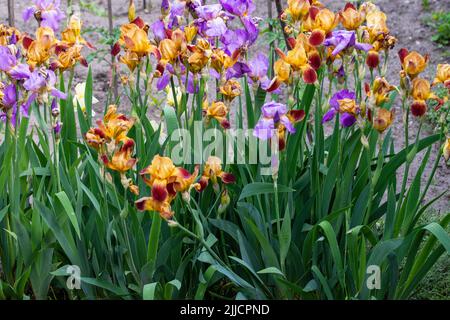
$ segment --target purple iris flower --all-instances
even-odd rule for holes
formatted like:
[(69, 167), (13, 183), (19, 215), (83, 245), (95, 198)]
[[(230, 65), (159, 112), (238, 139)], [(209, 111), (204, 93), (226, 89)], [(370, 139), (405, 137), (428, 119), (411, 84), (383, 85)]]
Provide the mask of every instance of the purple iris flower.
[(164, 11), (165, 11), (169, 10), (169, 0), (162, 0), (161, 6), (161, 10)]
[[(190, 94), (194, 94), (198, 92), (199, 88), (199, 85), (195, 86), (194, 83), (194, 76), (192, 72), (189, 72), (189, 73), (186, 84), (186, 69), (182, 64), (181, 69), (181, 80), (186, 87), (186, 92)], [(160, 91), (164, 90), (169, 84), (171, 79), (174, 74), (174, 70), (172, 65), (171, 64), (167, 64), (163, 74), (158, 80), (156, 86), (157, 86), (157, 90)]]
[(156, 42), (160, 42), (162, 40), (166, 38), (166, 31), (164, 22), (162, 20), (158, 20), (151, 25), (151, 29), (155, 38)]
[(251, 14), (255, 9), (255, 5), (254, 5), (252, 0), (220, 0), (220, 4), (223, 6), (224, 10), (225, 10), (232, 14), (239, 16), (243, 16)]
[(364, 43), (360, 43), (356, 41), (356, 35), (354, 31), (341, 30), (337, 30), (332, 32), (332, 36), (326, 39), (324, 43), (325, 46), (333, 46), (334, 48), (332, 55), (336, 55), (342, 51), (349, 48), (353, 47), (360, 50), (368, 51), (373, 48), (372, 45)]
[(285, 104), (277, 103), (272, 101), (267, 103), (263, 105), (262, 109), (262, 117), (258, 121), (254, 129), (253, 135), (258, 138), (264, 140), (270, 139), (275, 133), (275, 128), (278, 123), (283, 124), (290, 133), (295, 133), (295, 128), (292, 124), (287, 116), (288, 109)]
[(227, 69), (226, 74), (226, 78), (227, 80), (233, 78), (240, 78), (249, 73), (251, 70), (247, 64), (242, 62), (236, 62), (233, 66), (233, 67)]
[(19, 63), (18, 62), (17, 56), (13, 54), (9, 48), (4, 46), (0, 46), (0, 70), (9, 74), (13, 79), (20, 80), (27, 79), (30, 74), (29, 66), (27, 64)]
[(168, 20), (168, 28), (171, 29), (178, 26), (179, 24), (179, 18), (183, 16), (186, 7), (186, 3), (178, 0), (174, 0), (170, 6), (170, 10)]
[(269, 66), (269, 61), (267, 56), (260, 52), (248, 63), (250, 70), (248, 73), (248, 79), (250, 84), (257, 83), (259, 82), (262, 88), (265, 90), (267, 89), (271, 81), (268, 77), (267, 74)]
[(37, 69), (31, 73), (29, 78), (24, 81), (23, 86), (25, 89), (31, 93), (26, 103), (22, 107), (22, 112), (25, 116), (29, 116), (29, 108), (31, 104), (38, 96), (42, 90), (48, 90), (51, 96), (61, 99), (65, 100), (68, 96), (66, 94), (60, 91), (55, 88), (56, 81), (56, 77), (53, 71), (49, 70), (39, 70)]
[[(356, 99), (356, 95), (355, 92), (350, 91), (346, 89), (340, 91), (335, 93), (331, 98), (329, 102), (330, 106), (330, 110), (323, 115), (322, 123), (327, 122), (332, 120), (339, 111), (339, 100), (348, 99)], [(346, 127), (350, 127), (356, 122), (356, 118), (351, 114), (347, 113), (343, 113), (340, 117), (340, 122), (342, 126)]]
[(16, 56), (12, 54), (11, 50), (7, 47), (3, 46), (0, 46), (0, 71), (9, 72), (12, 68), (16, 66), (18, 62)]
[(205, 5), (197, 7), (195, 10), (197, 17), (196, 24), (200, 33), (210, 37), (222, 36), (227, 30), (227, 27), (222, 17), (223, 12), (220, 4), (216, 4), (212, 5)]
[(4, 88), (3, 93), (4, 95), (2, 100), (2, 104), (8, 108), (10, 108), (14, 106), (17, 102), (17, 98), (16, 85), (14, 84), (10, 84)]
[(225, 52), (230, 55), (237, 50), (242, 48), (246, 49), (253, 44), (256, 40), (258, 36), (259, 31), (253, 19), (249, 18), (240, 19), (244, 25), (245, 29), (227, 30), (221, 38), (221, 42), (225, 45)]
[[(11, 118), (10, 122), (13, 126), (14, 127), (16, 126), (17, 116), (17, 105), (14, 105), (12, 109)], [(6, 122), (8, 116), (6, 112), (1, 112), (0, 115), (0, 120), (4, 122)]]
[(35, 13), (35, 12), (40, 11), (42, 20), (40, 25), (44, 27), (49, 27), (57, 32), (60, 22), (65, 18), (65, 14), (63, 12), (60, 8), (60, 0), (33, 0), (34, 5), (27, 8), (23, 11), (22, 16), (24, 21), (28, 22)]

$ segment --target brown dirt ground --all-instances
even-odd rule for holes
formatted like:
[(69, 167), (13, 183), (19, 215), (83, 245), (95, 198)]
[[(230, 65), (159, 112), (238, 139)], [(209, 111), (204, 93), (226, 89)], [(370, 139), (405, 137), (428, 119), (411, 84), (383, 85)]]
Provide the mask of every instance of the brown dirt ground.
[[(378, 0), (373, 2), (381, 7), (388, 15), (388, 23), (392, 34), (398, 38), (398, 43), (392, 54), (389, 64), (387, 79), (394, 84), (398, 84), (400, 65), (396, 56), (396, 51), (403, 47), (421, 52), (430, 54), (431, 60), (425, 74), (428, 79), (432, 79), (438, 63), (448, 62), (448, 50), (446, 59), (444, 56), (445, 50), (437, 47), (431, 40), (431, 30), (423, 24), (423, 19), (430, 14), (422, 9), (422, 0)], [(101, 101), (94, 107), (101, 113), (106, 102), (106, 93), (110, 87), (111, 67), (106, 61), (95, 60), (92, 64), (94, 79), (94, 95)], [(449, 189), (450, 168), (441, 161), (427, 198), (429, 199)], [(82, 17), (84, 24), (84, 28), (108, 28), (108, 20), (106, 15), (96, 14), (82, 8)], [(37, 24), (33, 21), (25, 25), (21, 18), (21, 12), (32, 1), (21, 1), (15, 0), (16, 26), (22, 30), (32, 33)], [(127, 6), (128, 0), (113, 0), (114, 26), (127, 22)], [(400, 106), (396, 104), (397, 115), (393, 130), (396, 150), (403, 148), (404, 142)], [(136, 1), (138, 9), (137, 14), (147, 22), (153, 22), (160, 15), (159, 10), (160, 0), (151, 0), (153, 7), (149, 14), (142, 11), (142, 1)], [(448, 193), (434, 205), (434, 209), (443, 213), (450, 212), (450, 194)], [(430, 7), (432, 11), (441, 10), (450, 10), (450, 1), (430, 0)], [(257, 11), (255, 15), (263, 18), (268, 16), (268, 8), (265, 0), (255, 0)], [(0, 23), (7, 23), (7, 0), (0, 0)], [(74, 83), (82, 82), (86, 78), (87, 70), (82, 67), (78, 67)], [(409, 181), (410, 183), (421, 162), (422, 156), (421, 154), (412, 165), (410, 173)], [(339, 9), (343, 6), (344, 1), (323, 0), (322, 2), (332, 8)], [(94, 1), (83, 1), (102, 9), (106, 13), (106, 0), (96, 0)], [(423, 178), (424, 184), (429, 174), (431, 165), (438, 151), (437, 147), (433, 152), (428, 166)], [(409, 125), (413, 140), (418, 127), (417, 121), (413, 118)], [(100, 36), (91, 33), (86, 36), (88, 40), (97, 45)], [(434, 128), (427, 124), (422, 132), (423, 136), (431, 134)], [(264, 45), (264, 41), (260, 41), (257, 48), (268, 52)], [(400, 170), (397, 178), (401, 179), (402, 175)], [(122, 107), (126, 109), (126, 104), (122, 103)], [(73, 3), (77, 4), (79, 0), (74, 0)], [(276, 12), (275, 7), (272, 12)]]

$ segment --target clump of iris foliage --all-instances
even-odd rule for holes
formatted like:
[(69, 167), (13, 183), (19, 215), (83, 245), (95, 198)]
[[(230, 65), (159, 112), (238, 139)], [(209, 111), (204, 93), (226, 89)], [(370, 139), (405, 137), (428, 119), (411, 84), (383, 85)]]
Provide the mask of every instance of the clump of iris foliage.
[[(89, 66), (83, 55), (98, 50), (83, 38), (81, 18), (75, 14), (66, 18), (57, 1), (35, 0), (22, 17), (31, 22), (34, 16), (39, 26), (33, 37), (9, 26), (0, 25), (0, 102), (2, 122), (0, 140), (0, 298), (35, 299), (84, 299), (107, 298), (140, 299), (408, 299), (439, 258), (450, 251), (450, 238), (446, 230), (450, 215), (443, 211), (438, 220), (424, 223), (421, 217), (444, 193), (430, 200), (427, 195), (438, 166), (450, 159), (449, 127), (441, 120), (435, 133), (426, 137), (420, 129), (431, 107), (449, 116), (450, 64), (438, 65), (435, 79), (422, 78), (429, 56), (405, 49), (392, 51), (397, 40), (388, 28), (387, 15), (369, 1), (358, 6), (349, 4), (335, 13), (314, 0), (288, 0), (280, 16), (283, 38), (255, 48), (263, 21), (254, 15), (255, 5), (251, 0), (222, 0), (206, 6), (200, 1), (162, 1), (160, 20), (147, 22), (136, 16), (134, 3), (130, 0), (129, 23), (122, 25), (117, 43), (111, 43), (111, 79), (120, 79), (119, 97), (105, 93), (114, 102), (94, 117), (93, 76), (90, 68), (85, 83), (73, 83), (75, 69)], [(237, 128), (252, 129), (251, 137), (268, 146), (274, 145), (279, 157), (269, 163), (270, 175), (262, 174), (263, 165), (256, 162), (228, 163), (215, 148), (211, 155), (193, 164), (170, 158), (178, 145), (171, 140), (172, 133), (183, 132), (184, 136), (210, 128), (225, 133)], [(388, 59), (399, 59), (402, 65), (399, 88), (385, 78)], [(394, 125), (403, 127), (405, 144), (395, 148), (392, 133)], [(80, 270), (80, 289), (67, 285), (68, 270)], [(373, 267), (380, 269), (378, 284), (368, 285)], [(413, 140), (408, 124), (411, 120), (420, 124)], [(419, 154), (422, 160), (417, 171), (411, 170), (411, 164)], [(187, 144), (182, 151), (193, 159), (197, 156)], [(426, 179), (421, 178), (426, 167), (432, 171)], [(246, 150), (252, 150), (248, 139), (243, 142)], [(438, 87), (445, 95), (438, 96), (433, 92)]]

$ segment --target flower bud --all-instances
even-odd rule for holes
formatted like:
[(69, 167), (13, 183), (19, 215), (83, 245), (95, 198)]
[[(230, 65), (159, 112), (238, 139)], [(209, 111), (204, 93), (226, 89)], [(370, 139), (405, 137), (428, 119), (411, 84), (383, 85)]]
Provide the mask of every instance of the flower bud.
[(378, 52), (374, 50), (370, 50), (368, 53), (366, 60), (366, 62), (367, 66), (371, 69), (373, 69), (377, 68), (380, 62), (379, 54)]

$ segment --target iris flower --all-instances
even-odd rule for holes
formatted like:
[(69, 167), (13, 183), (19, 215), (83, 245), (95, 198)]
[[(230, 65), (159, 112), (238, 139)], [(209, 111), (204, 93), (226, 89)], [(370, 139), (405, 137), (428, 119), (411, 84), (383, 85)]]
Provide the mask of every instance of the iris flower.
[(12, 53), (9, 47), (0, 46), (0, 70), (6, 73), (14, 79), (19, 80), (27, 79), (30, 75), (30, 70), (28, 64), (19, 63), (17, 56)]
[(33, 15), (37, 17), (40, 21), (40, 26), (49, 27), (56, 31), (59, 27), (60, 22), (65, 18), (65, 14), (63, 12), (60, 8), (60, 0), (34, 0), (34, 5), (29, 7), (24, 10), (22, 16), (25, 22), (29, 21)]
[(210, 37), (222, 36), (227, 30), (227, 27), (222, 17), (223, 13), (222, 8), (220, 4), (214, 4), (212, 5), (205, 5), (197, 7), (195, 11), (198, 17), (196, 24), (200, 33)]
[(262, 108), (262, 116), (257, 123), (255, 127), (253, 132), (254, 136), (262, 140), (267, 140), (271, 138), (275, 133), (275, 129), (280, 123), (284, 125), (287, 130), (291, 133), (295, 133), (296, 130), (287, 116), (288, 112), (286, 105), (278, 103), (272, 101), (265, 104)]
[[(75, 87), (75, 94), (73, 97), (73, 104), (76, 109), (78, 104), (79, 108), (83, 111), (81, 112), (86, 112), (85, 98), (86, 86), (86, 82), (82, 82), (84, 83), (78, 83)], [(92, 97), (92, 104), (95, 104), (99, 102), (98, 99), (93, 96)], [(96, 114), (94, 110), (92, 110), (92, 116), (93, 118)]]
[(248, 73), (248, 78), (250, 83), (256, 83), (256, 84), (260, 83), (261, 87), (265, 90), (267, 89), (271, 81), (268, 77), (267, 74), (269, 66), (269, 61), (266, 55), (260, 52), (248, 63), (250, 70)]
[(24, 116), (28, 116), (29, 112), (29, 107), (33, 101), (37, 99), (39, 95), (45, 94), (49, 94), (56, 98), (62, 99), (66, 99), (67, 95), (55, 88), (56, 80), (55, 73), (51, 70), (41, 69), (37, 69), (30, 73), (29, 78), (24, 81), (23, 86), (30, 94), (26, 103), (22, 107), (22, 111)]
[[(340, 112), (340, 101), (349, 100), (355, 100), (356, 96), (355, 92), (352, 92), (346, 89), (345, 89), (338, 92), (333, 95), (329, 102), (330, 106), (330, 110), (323, 116), (322, 123), (327, 122), (333, 119), (336, 114)], [(341, 113), (340, 121), (341, 125), (345, 127), (350, 127), (356, 122), (356, 118), (353, 114), (346, 112)]]
[(254, 5), (252, 0), (220, 0), (220, 2), (223, 8), (230, 13), (237, 16), (246, 16), (252, 13), (255, 9), (255, 5)]
[(334, 50), (332, 51), (332, 55), (335, 56), (344, 50), (354, 48), (359, 50), (368, 51), (373, 48), (372, 45), (364, 43), (360, 43), (356, 41), (356, 35), (354, 31), (341, 30), (337, 30), (332, 32), (332, 36), (324, 41), (324, 46), (333, 46)]

